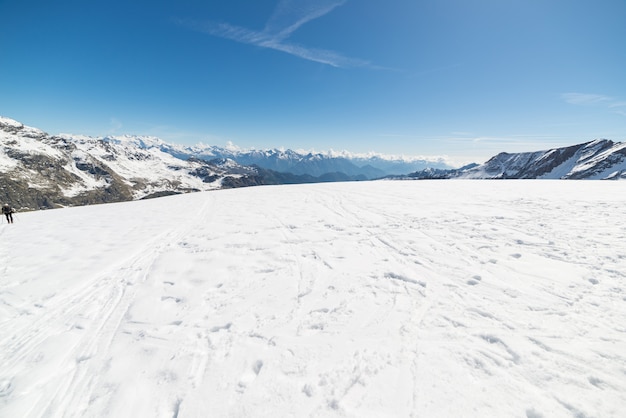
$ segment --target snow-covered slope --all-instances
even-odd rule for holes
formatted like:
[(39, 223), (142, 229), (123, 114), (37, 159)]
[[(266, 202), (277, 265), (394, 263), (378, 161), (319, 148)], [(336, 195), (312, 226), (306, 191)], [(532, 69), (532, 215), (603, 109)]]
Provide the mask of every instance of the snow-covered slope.
[(626, 143), (615, 143), (609, 140), (603, 139), (563, 148), (559, 148), (543, 151), (511, 154), (507, 153), (501, 153), (495, 156), (485, 163), (471, 169), (459, 172), (457, 177), (466, 178), (506, 178), (529, 179), (609, 179), (626, 178)]
[(232, 417), (263, 416), (332, 417), (621, 417), (626, 403), (626, 251), (626, 207), (622, 182), (452, 181), (442, 182), (372, 182), (260, 187), (189, 194), (158, 199), (17, 214), (16, 223), (0, 226), (0, 417)]
[(218, 189), (222, 187), (225, 181), (247, 183), (241, 178), (249, 178), (248, 184), (255, 184), (257, 172), (254, 168), (240, 166), (232, 161), (224, 160), (208, 162), (195, 159), (180, 159), (163, 150), (167, 145), (157, 138), (124, 136), (99, 138), (67, 135), (53, 136), (10, 119), (0, 117), (0, 182), (2, 186), (2, 197), (18, 207), (34, 209), (54, 207), (60, 205), (77, 205), (137, 199), (158, 195)]

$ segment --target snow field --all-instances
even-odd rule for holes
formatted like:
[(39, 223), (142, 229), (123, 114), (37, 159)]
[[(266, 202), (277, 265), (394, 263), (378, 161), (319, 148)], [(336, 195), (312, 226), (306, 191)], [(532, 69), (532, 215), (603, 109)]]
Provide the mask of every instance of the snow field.
[(0, 329), (0, 417), (127, 417), (270, 416), (355, 417), (408, 416), (619, 417), (626, 402), (626, 245), (626, 212), (622, 182), (567, 181), (456, 181), (371, 182), (262, 187), (190, 194), (152, 200), (18, 214), (14, 225), (0, 225)]

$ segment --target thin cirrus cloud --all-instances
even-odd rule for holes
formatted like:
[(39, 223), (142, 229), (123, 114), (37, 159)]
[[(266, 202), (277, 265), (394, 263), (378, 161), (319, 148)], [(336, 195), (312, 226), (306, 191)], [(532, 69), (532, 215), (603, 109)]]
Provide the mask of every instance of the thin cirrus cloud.
[(616, 99), (616, 98), (609, 96), (597, 94), (573, 93), (566, 93), (561, 95), (562, 99), (569, 104), (588, 106), (596, 105), (603, 106), (610, 109), (615, 113), (626, 116), (626, 112), (620, 108), (626, 108), (626, 101)]
[(262, 31), (256, 31), (227, 23), (180, 21), (185, 25), (194, 29), (208, 34), (237, 42), (280, 51), (300, 58), (336, 67), (373, 67), (368, 61), (347, 57), (334, 51), (303, 46), (289, 41), (290, 36), (303, 25), (313, 20), (321, 17), (329, 13), (336, 8), (344, 4), (348, 0), (280, 0), (273, 13)]

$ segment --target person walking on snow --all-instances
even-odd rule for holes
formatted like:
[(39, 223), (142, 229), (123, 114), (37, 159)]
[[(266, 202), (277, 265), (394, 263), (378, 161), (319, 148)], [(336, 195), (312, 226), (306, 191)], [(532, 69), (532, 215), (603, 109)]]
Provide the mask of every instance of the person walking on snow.
[(3, 213), (6, 217), (8, 223), (13, 223), (13, 218), (12, 214), (15, 213), (15, 209), (11, 207), (10, 207), (8, 203), (5, 203), (2, 208), (2, 215)]

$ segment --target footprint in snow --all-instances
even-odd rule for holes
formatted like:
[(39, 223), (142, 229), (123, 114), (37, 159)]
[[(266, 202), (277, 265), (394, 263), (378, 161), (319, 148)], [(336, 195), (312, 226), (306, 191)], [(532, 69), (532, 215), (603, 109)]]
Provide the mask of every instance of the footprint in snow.
[(184, 300), (184, 299), (176, 297), (170, 296), (162, 296), (161, 299), (161, 301), (173, 300), (176, 304), (183, 302)]
[(237, 391), (242, 393), (247, 387), (250, 384), (256, 379), (264, 365), (263, 360), (257, 360), (250, 369), (243, 374), (239, 382)]
[(12, 382), (13, 381), (6, 379), (8, 380), (0, 380), (0, 398), (3, 397), (7, 396), (11, 394), (14, 388)]
[(543, 415), (538, 412), (533, 408), (526, 410), (526, 417), (529, 418), (543, 418)]
[(212, 327), (210, 330), (211, 334), (212, 333), (220, 332), (221, 330), (225, 330), (227, 331), (231, 329), (232, 323), (227, 323), (227, 324), (219, 326)]
[(483, 278), (479, 275), (476, 275), (466, 282), (466, 284), (473, 286), (479, 284), (482, 279)]

